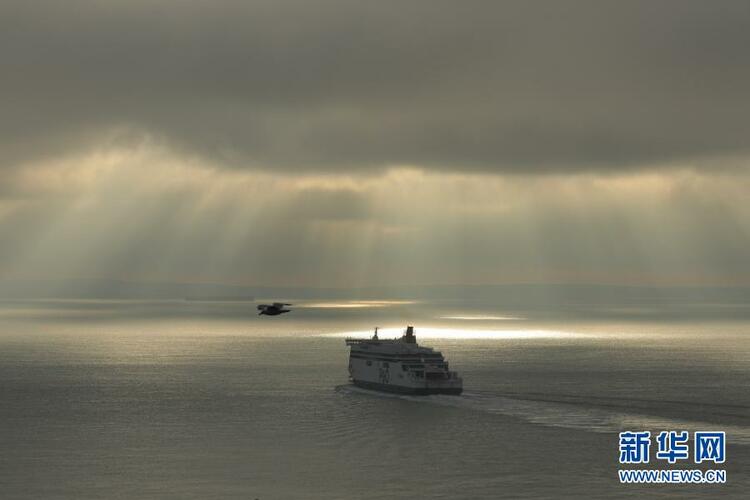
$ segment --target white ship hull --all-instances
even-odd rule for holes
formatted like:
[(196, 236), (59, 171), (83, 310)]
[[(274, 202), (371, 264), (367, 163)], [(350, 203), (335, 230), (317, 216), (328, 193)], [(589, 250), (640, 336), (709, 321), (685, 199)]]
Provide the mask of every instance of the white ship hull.
[(428, 395), (439, 394), (460, 395), (462, 392), (462, 386), (452, 387), (446, 387), (442, 386), (438, 387), (433, 386), (425, 387), (415, 387), (403, 386), (395, 384), (386, 384), (376, 383), (353, 379), (352, 382), (356, 386), (367, 389), (399, 394), (418, 395)]
[(349, 363), (350, 380), (357, 386), (369, 389), (396, 393), (421, 395), (436, 394), (451, 394), (456, 395), (462, 392), (462, 380), (456, 372), (448, 370), (448, 365), (441, 353), (429, 348), (417, 346), (412, 329), (408, 329), (408, 334), (401, 339), (391, 340), (380, 340), (376, 337), (366, 340), (348, 339), (347, 343), (351, 348)]

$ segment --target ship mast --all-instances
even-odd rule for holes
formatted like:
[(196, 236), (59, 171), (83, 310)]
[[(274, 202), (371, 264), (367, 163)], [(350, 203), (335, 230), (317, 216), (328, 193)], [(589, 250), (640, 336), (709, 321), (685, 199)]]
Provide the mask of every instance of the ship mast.
[(414, 333), (414, 327), (412, 326), (407, 326), (407, 328), (405, 334), (403, 338), (404, 342), (409, 343), (415, 344), (416, 343), (416, 339)]

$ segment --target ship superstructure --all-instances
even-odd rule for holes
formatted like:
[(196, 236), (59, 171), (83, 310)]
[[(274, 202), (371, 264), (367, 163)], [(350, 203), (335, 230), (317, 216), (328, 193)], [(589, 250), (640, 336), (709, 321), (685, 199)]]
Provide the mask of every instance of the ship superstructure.
[(455, 371), (450, 371), (448, 363), (440, 352), (428, 347), (418, 346), (413, 327), (408, 325), (403, 337), (395, 339), (379, 339), (376, 327), (374, 336), (370, 339), (347, 338), (346, 343), (350, 348), (349, 371), (351, 380), (355, 385), (369, 389), (408, 394), (452, 394), (457, 395), (462, 392), (462, 380)]

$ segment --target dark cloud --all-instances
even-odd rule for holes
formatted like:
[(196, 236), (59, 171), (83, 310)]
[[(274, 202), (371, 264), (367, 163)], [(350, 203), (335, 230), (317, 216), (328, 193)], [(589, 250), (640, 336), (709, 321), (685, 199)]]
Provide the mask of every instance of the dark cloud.
[(313, 171), (350, 171), (410, 163), (428, 168), (512, 172), (626, 169), (709, 157), (744, 155), (750, 148), (750, 4), (743, 1), (697, 1), (455, 2), (451, 1), (373, 2), (321, 1), (108, 2), (104, 1), (24, 2), (10, 0), (0, 5), (0, 59), (3, 73), (0, 96), (0, 164), (5, 166), (101, 145), (102, 138), (124, 130), (126, 137), (147, 134), (188, 155), (199, 155), (218, 165)]

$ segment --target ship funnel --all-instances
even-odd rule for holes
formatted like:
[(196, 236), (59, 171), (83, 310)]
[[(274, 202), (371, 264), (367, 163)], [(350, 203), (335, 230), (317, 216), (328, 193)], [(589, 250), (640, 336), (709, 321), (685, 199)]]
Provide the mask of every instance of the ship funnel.
[(404, 337), (404, 341), (408, 343), (416, 343), (416, 339), (414, 333), (414, 327), (412, 326), (407, 326), (406, 331)]

